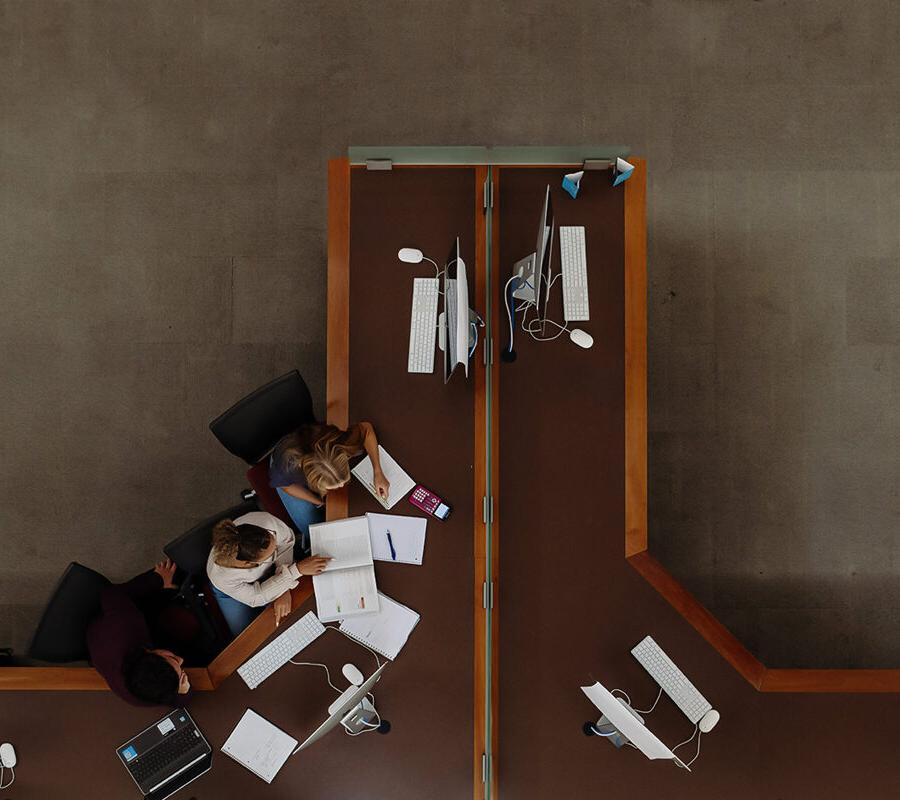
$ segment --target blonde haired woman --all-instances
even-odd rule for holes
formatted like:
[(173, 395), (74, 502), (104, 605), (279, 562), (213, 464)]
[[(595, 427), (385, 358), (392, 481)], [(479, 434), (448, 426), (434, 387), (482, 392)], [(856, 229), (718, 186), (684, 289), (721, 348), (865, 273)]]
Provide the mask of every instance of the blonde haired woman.
[(265, 512), (250, 512), (234, 520), (226, 519), (216, 524), (212, 532), (212, 546), (207, 565), (207, 573), (220, 609), (233, 635), (237, 636), (270, 602), (274, 604), (276, 626), (290, 613), (292, 601), (290, 590), (297, 586), (300, 575), (316, 575), (323, 571), (329, 559), (322, 557), (309, 558), (295, 562), (293, 553), (295, 538), (293, 531), (282, 521)]
[(309, 550), (308, 525), (324, 520), (324, 504), (327, 493), (342, 487), (350, 481), (350, 459), (365, 451), (372, 461), (375, 487), (380, 497), (387, 498), (390, 486), (381, 469), (377, 440), (373, 426), (368, 422), (361, 422), (343, 431), (332, 425), (318, 423), (305, 425), (281, 439), (274, 449), (270, 461), (269, 473), (270, 485), (276, 489), (285, 507), (301, 534), (301, 547), (305, 552)]

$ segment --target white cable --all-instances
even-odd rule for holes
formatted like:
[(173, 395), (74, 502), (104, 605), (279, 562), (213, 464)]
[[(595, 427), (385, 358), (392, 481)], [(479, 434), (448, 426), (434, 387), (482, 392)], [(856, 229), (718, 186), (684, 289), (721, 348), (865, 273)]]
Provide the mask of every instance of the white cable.
[[(13, 767), (5, 768), (7, 767), (0, 766), (0, 790), (4, 790), (10, 788), (13, 784), (15, 780), (15, 772)], [(3, 773), (5, 769), (9, 769), (12, 776), (8, 783), (4, 784), (3, 781)]]
[[(513, 348), (514, 328), (514, 316), (510, 309), (509, 296), (509, 287), (513, 280), (517, 279), (517, 275), (512, 275), (504, 287), (504, 302), (509, 322), (510, 336), (508, 349), (510, 352)], [(515, 310), (518, 312), (519, 308)]]
[(381, 663), (377, 653), (371, 648), (360, 641), (349, 636), (338, 627), (333, 625), (325, 625), (324, 627), (336, 631), (350, 640), (368, 650), (374, 657), (378, 668), (381, 668)]
[[(649, 714), (654, 710), (660, 699), (663, 691), (661, 686), (655, 701), (649, 709), (645, 711), (644, 710), (634, 709), (636, 711), (641, 714)], [(631, 705), (630, 700), (628, 705)]]
[(303, 665), (310, 666), (317, 666), (323, 668), (326, 673), (328, 685), (339, 694), (342, 693), (340, 689), (334, 685), (332, 681), (331, 681), (329, 668), (325, 664), (314, 662), (299, 662), (289, 659), (289, 662), (294, 665), (303, 666)]
[(699, 729), (699, 724), (695, 724), (694, 730), (689, 738), (683, 741), (671, 748), (672, 752), (693, 740)]
[(616, 692), (618, 692), (624, 696), (629, 706), (631, 706), (631, 701), (629, 696), (623, 689), (615, 688), (610, 691), (611, 694), (615, 695)]
[(697, 747), (695, 755), (685, 766), (689, 768), (697, 759), (700, 753), (700, 744), (702, 736), (702, 731), (697, 738)]

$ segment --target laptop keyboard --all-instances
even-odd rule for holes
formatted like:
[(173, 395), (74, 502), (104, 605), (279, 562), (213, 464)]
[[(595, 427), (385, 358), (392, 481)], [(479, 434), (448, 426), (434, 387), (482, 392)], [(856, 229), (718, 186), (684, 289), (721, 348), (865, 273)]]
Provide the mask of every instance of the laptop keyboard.
[(192, 725), (182, 728), (168, 737), (160, 744), (128, 765), (136, 781), (140, 783), (159, 771), (170, 766), (179, 758), (188, 754), (200, 741), (200, 735)]

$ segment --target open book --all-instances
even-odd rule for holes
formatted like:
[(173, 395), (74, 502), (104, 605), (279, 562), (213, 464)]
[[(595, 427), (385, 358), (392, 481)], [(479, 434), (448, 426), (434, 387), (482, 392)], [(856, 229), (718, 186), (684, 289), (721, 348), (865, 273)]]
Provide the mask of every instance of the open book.
[(312, 525), (309, 527), (312, 556), (326, 556), (332, 558), (323, 572), (313, 577), (313, 584), (317, 605), (317, 615), (322, 622), (335, 621), (339, 619), (377, 612), (379, 608), (379, 602), (367, 519), (363, 516)]

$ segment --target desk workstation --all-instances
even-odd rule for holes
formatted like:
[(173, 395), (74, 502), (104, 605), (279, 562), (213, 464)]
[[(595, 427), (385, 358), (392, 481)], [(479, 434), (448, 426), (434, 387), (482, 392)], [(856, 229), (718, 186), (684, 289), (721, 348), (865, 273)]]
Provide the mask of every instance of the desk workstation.
[[(336, 696), (320, 667), (285, 664), (252, 691), (236, 671), (265, 642), (318, 607), (308, 578), (294, 590), (294, 610), (274, 636), (272, 612), (264, 612), (208, 666), (191, 675), (196, 691), (188, 709), (213, 750), (213, 767), (174, 797), (511, 798), (580, 797), (605, 786), (632, 797), (838, 797), (852, 784), (862, 796), (883, 797), (883, 780), (856, 769), (850, 784), (843, 764), (890, 760), (899, 724), (879, 696), (761, 693), (743, 674), (754, 667), (734, 643), (725, 659), (709, 642), (717, 631), (683, 615), (685, 603), (663, 595), (636, 569), (649, 563), (625, 560), (646, 548), (646, 164), (620, 148), (602, 152), (500, 151), (475, 148), (405, 153), (362, 150), (328, 164), (328, 422), (343, 428), (362, 418), (374, 421), (382, 445), (414, 479), (434, 491), (453, 508), (446, 521), (429, 516), (422, 566), (376, 561), (377, 590), (416, 611), (421, 619), (373, 689), (378, 714), (391, 723), (390, 733), (348, 736), (339, 728), (287, 760), (270, 785), (219, 751), (248, 707), (300, 742), (317, 728)], [(115, 751), (164, 712), (158, 708), (131, 708), (105, 690), (89, 669), (27, 678), (21, 668), (0, 693), (4, 726), (0, 738), (16, 742), (21, 772), (10, 798), (139, 796)], [(688, 773), (670, 760), (654, 761), (583, 729), (602, 716), (581, 688), (599, 682), (644, 711), (646, 727), (670, 748), (695, 733), (675, 755), (690, 763), (700, 734), (628, 651), (649, 634), (723, 716), (704, 736), (699, 758)], [(443, 319), (432, 371), (409, 371), (412, 280), (433, 277), (429, 258), (440, 273), (456, 259), (465, 265), (476, 345), (445, 381), (442, 346), (450, 347), (453, 327)], [(583, 227), (590, 317), (565, 324), (560, 280), (547, 282), (534, 310), (512, 292), (532, 288), (546, 247), (551, 275), (559, 276), (559, 227)], [(327, 666), (339, 690), (346, 687), (341, 666), (351, 663), (367, 678), (377, 669), (374, 655), (334, 630), (326, 630), (293, 659)], [(326, 499), (329, 522), (374, 512), (427, 517), (404, 499), (388, 512), (355, 480)], [(610, 163), (583, 163), (615, 152), (627, 157), (635, 172), (614, 186)], [(517, 283), (515, 265), (532, 252), (537, 265)], [(562, 186), (563, 177), (586, 167), (574, 196)], [(568, 332), (576, 326), (591, 337), (578, 343)]]

